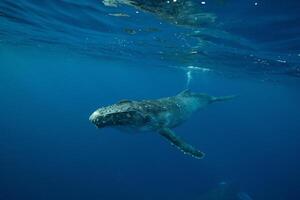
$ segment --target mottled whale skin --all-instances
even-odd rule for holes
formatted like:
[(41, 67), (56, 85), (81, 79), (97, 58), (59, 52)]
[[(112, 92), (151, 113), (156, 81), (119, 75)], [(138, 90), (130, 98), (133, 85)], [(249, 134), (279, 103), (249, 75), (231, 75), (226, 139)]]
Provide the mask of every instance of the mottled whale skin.
[(215, 102), (228, 100), (234, 98), (234, 96), (215, 97), (202, 93), (193, 93), (189, 90), (186, 90), (175, 96), (152, 100), (133, 101), (131, 100), (123, 100), (115, 104), (97, 109), (96, 111), (92, 113), (89, 120), (99, 128), (110, 127), (135, 131), (155, 131), (161, 135), (185, 153), (197, 158), (202, 158), (205, 154), (198, 150), (191, 145), (187, 143), (175, 134), (171, 129), (179, 125), (189, 118), (192, 114), (201, 108)]

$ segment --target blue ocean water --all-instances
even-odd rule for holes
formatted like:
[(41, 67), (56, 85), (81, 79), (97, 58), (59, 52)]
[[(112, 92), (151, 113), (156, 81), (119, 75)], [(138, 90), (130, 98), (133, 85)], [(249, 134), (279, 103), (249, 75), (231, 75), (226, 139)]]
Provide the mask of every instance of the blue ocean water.
[[(300, 144), (300, 5), (299, 1), (260, 0), (256, 1), (218, 0), (197, 1), (192, 0), (162, 1), (135, 1), (55, 0), (0, 0), (0, 9), (0, 200), (27, 199), (35, 200), (72, 199), (96, 199), (105, 200), (126, 199), (151, 200), (155, 199), (222, 200), (300, 200), (300, 164), (299, 160)], [(96, 129), (88, 120), (90, 114), (99, 107), (115, 103), (122, 99), (152, 99), (175, 95), (188, 87), (194, 92), (203, 92), (213, 95), (239, 95), (234, 100), (210, 105), (195, 114), (186, 122), (173, 130), (187, 141), (206, 153), (205, 157), (199, 160), (183, 154), (154, 132), (128, 134), (114, 129)], [(187, 4), (192, 6), (183, 7), (180, 3)]]

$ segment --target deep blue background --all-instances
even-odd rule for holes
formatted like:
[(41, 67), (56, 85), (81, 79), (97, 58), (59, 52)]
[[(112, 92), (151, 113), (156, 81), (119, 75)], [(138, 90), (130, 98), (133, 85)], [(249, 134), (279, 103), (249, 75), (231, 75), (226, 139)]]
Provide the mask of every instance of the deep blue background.
[[(34, 200), (73, 199), (99, 199), (103, 200), (126, 199), (175, 199), (203, 200), (202, 195), (219, 186), (221, 182), (234, 183), (240, 192), (245, 192), (254, 200), (271, 200), (300, 199), (300, 164), (299, 160), (300, 144), (300, 115), (299, 70), (300, 56), (299, 1), (257, 1), (259, 6), (254, 6), (255, 1), (227, 1), (223, 4), (208, 0), (204, 11), (216, 13), (218, 20), (213, 27), (200, 27), (200, 33), (193, 27), (177, 27), (148, 13), (135, 14), (136, 9), (130, 7), (106, 8), (98, 1), (36, 1), (32, 0), (16, 1), (1, 0), (0, 8), (0, 200), (30, 199)], [(89, 115), (98, 107), (114, 103), (122, 99), (149, 99), (175, 95), (187, 87), (187, 71), (191, 71), (192, 77), (189, 87), (194, 92), (205, 92), (212, 95), (224, 95), (239, 94), (238, 98), (231, 101), (213, 104), (197, 113), (188, 121), (175, 129), (176, 133), (207, 154), (203, 160), (197, 160), (181, 153), (156, 133), (136, 133), (130, 134), (111, 129), (98, 130), (88, 120)], [(108, 13), (129, 13), (131, 18), (109, 18)], [(134, 36), (125, 32), (126, 27), (138, 32)], [(198, 67), (194, 70), (187, 69), (191, 65)], [(210, 69), (204, 72), (200, 67)]]
[(206, 92), (216, 95), (239, 94), (240, 96), (232, 101), (212, 105), (202, 110), (181, 127), (176, 128), (176, 132), (208, 154), (203, 160), (197, 160), (183, 154), (155, 133), (148, 133), (132, 135), (109, 129), (97, 130), (88, 120), (89, 114), (99, 106), (115, 102), (125, 97), (131, 99), (154, 98), (175, 94), (181, 90), (185, 84), (185, 74), (180, 71), (161, 68), (141, 67), (135, 63), (127, 63), (101, 62), (62, 52), (49, 52), (45, 54), (33, 49), (14, 49), (7, 47), (1, 49), (1, 117), (0, 151), (1, 155), (1, 199), (121, 199), (180, 199), (184, 198), (193, 199), (223, 181), (238, 183), (254, 199), (299, 199), (298, 189), (299, 185), (299, 147), (300, 113), (299, 106), (300, 96), (297, 88), (252, 80), (230, 79), (210, 72), (194, 74), (191, 86), (193, 91)]

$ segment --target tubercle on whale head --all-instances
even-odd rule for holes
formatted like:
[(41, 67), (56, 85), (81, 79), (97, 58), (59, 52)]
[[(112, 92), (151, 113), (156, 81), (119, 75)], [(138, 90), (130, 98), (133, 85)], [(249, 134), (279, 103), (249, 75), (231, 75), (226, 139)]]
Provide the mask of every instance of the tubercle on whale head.
[(137, 126), (146, 122), (145, 121), (144, 117), (138, 111), (133, 108), (129, 106), (121, 106), (118, 104), (113, 104), (115, 105), (104, 107), (103, 107), (97, 110), (90, 115), (89, 120), (99, 128), (109, 127), (116, 126)]

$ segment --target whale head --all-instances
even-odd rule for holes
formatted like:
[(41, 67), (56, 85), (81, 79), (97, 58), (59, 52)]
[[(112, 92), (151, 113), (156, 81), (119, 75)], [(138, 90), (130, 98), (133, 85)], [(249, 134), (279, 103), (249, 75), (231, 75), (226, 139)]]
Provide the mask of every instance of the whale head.
[(90, 115), (89, 120), (99, 128), (118, 126), (137, 126), (141, 125), (145, 123), (145, 118), (140, 111), (136, 109), (133, 102), (129, 101), (126, 100), (110, 106), (103, 107), (98, 109)]

